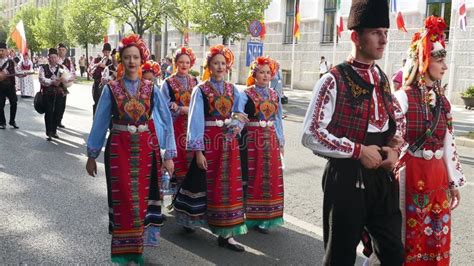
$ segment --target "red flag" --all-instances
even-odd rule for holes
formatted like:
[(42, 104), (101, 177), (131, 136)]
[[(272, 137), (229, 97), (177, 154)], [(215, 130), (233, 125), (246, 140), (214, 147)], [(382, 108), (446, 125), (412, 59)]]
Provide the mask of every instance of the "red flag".
[(459, 13), (459, 23), (461, 30), (466, 31), (467, 23), (467, 21), (466, 16), (467, 18), (466, 12), (466, 8), (465, 1), (461, 1), (459, 5), (458, 11)]
[(337, 26), (337, 34), (339, 38), (341, 38), (341, 34), (344, 30), (343, 19), (341, 15), (339, 18), (339, 22)]
[(407, 32), (407, 29), (406, 31), (404, 20), (401, 12), (399, 11), (397, 14), (396, 22), (397, 20), (397, 26), (398, 30), (402, 31), (403, 32)]
[(26, 36), (24, 28), (24, 25), (22, 20), (20, 20), (11, 34), (11, 38), (16, 45), (16, 46), (21, 53), (24, 54), (28, 51), (26, 40)]
[(266, 26), (264, 20), (263, 20), (259, 23), (261, 23), (262, 29), (259, 35), (259, 36), (261, 39), (262, 40), (266, 39), (265, 38), (266, 30)]
[(105, 35), (103, 41), (104, 43), (108, 43), (108, 35)]
[(296, 39), (299, 39), (301, 35), (300, 30), (300, 21), (301, 19), (299, 9), (299, 0), (296, 0), (295, 6), (295, 10), (294, 27), (293, 34)]

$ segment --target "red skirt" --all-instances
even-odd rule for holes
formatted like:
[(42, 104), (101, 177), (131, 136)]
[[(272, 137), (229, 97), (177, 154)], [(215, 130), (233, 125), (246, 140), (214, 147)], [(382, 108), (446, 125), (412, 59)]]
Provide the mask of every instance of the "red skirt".
[(449, 190), (447, 170), (443, 159), (438, 159), (426, 160), (422, 158), (418, 158), (407, 154), (405, 160), (405, 168), (400, 170), (401, 180), (404, 174), (405, 186), (405, 220), (405, 244), (406, 260), (405, 265), (449, 265), (451, 224), (451, 218)]
[(205, 131), (205, 155), (208, 165), (208, 169), (206, 173), (207, 187), (207, 214), (208, 224), (212, 232), (219, 235), (225, 236), (245, 234), (247, 231), (244, 221), (242, 180), (241, 175), (240, 156), (238, 143), (236, 137), (229, 141), (225, 141), (226, 127), (206, 126)]
[[(124, 131), (112, 130), (111, 134), (110, 151), (110, 168), (113, 216), (114, 225), (112, 233), (112, 261), (121, 263), (125, 260), (140, 260), (144, 245), (154, 245), (158, 244), (159, 238), (159, 227), (155, 227), (153, 223), (145, 229), (145, 217), (149, 208), (150, 178), (154, 155), (154, 151), (150, 141), (153, 137), (153, 133), (145, 132), (134, 134)], [(159, 183), (153, 182), (156, 187), (150, 188), (156, 192), (159, 188)], [(158, 169), (160, 167), (159, 156), (156, 156), (157, 164)]]
[(173, 159), (174, 163), (175, 175), (177, 180), (178, 186), (182, 183), (189, 169), (190, 164), (193, 158), (193, 152), (187, 151), (186, 148), (186, 143), (187, 125), (188, 115), (179, 115), (174, 122), (174, 129), (175, 139), (177, 151), (177, 157)]
[(247, 140), (248, 156), (248, 184), (246, 208), (247, 226), (254, 226), (259, 225), (268, 228), (281, 225), (283, 222), (284, 195), (282, 166), (281, 161), (279, 144), (274, 127), (268, 127), (248, 126)]

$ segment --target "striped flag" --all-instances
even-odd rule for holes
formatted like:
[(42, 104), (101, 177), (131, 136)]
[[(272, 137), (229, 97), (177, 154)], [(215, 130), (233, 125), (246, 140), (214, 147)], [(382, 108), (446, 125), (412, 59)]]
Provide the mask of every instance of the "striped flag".
[(398, 14), (396, 15), (397, 29), (403, 32), (407, 32), (406, 27), (405, 29), (405, 24), (403, 16), (401, 12), (397, 10), (397, 0), (391, 0), (390, 2), (390, 6), (391, 12)]
[(25, 54), (28, 50), (26, 40), (26, 36), (24, 28), (24, 25), (22, 20), (20, 20), (11, 34), (11, 38), (15, 44), (18, 50), (23, 54)]
[(336, 20), (337, 34), (339, 38), (341, 38), (341, 34), (344, 30), (343, 19), (341, 13), (341, 0), (337, 0), (337, 5)]
[(295, 13), (294, 28), (293, 33), (295, 38), (298, 39), (299, 39), (301, 35), (300, 30), (300, 23), (301, 17), (300, 19), (300, 14), (299, 10), (300, 2), (299, 0), (296, 0), (295, 7)]
[(465, 0), (461, 0), (459, 4), (458, 13), (459, 11), (459, 23), (461, 30), (466, 31), (467, 23), (467, 17)]

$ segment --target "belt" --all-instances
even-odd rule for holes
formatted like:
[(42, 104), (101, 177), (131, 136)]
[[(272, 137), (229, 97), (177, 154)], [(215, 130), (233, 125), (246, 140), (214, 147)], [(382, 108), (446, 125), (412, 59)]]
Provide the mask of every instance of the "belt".
[(414, 152), (408, 151), (408, 152), (411, 156), (419, 158), (423, 158), (426, 160), (431, 160), (433, 157), (437, 159), (441, 159), (443, 157), (444, 151), (442, 150), (437, 150), (434, 152), (431, 150), (418, 150)]
[(148, 125), (147, 124), (143, 124), (138, 126), (133, 125), (129, 125), (113, 124), (112, 130), (113, 129), (120, 131), (127, 131), (133, 134), (138, 132), (140, 133), (142, 132), (149, 131)]
[(250, 126), (255, 126), (264, 128), (267, 127), (272, 127), (274, 125), (274, 121), (270, 120), (270, 121), (261, 120), (257, 122), (248, 122), (247, 125)]
[(223, 127), (224, 125), (227, 126), (231, 123), (232, 120), (229, 117), (228, 119), (222, 120), (209, 121), (205, 121), (205, 125), (208, 126), (212, 126)]

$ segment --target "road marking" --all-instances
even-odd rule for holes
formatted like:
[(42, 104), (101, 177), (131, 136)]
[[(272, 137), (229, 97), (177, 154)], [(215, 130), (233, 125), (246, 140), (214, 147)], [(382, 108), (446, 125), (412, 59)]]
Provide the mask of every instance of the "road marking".
[[(285, 213), (284, 216), (284, 220), (289, 223), (304, 230), (312, 233), (318, 236), (320, 240), (323, 240), (323, 228), (304, 221)], [(363, 245), (359, 244), (357, 248), (357, 252), (359, 256), (365, 257), (362, 252), (363, 252)]]

